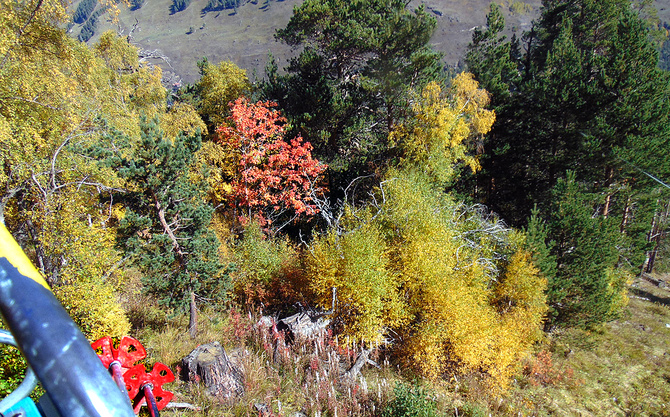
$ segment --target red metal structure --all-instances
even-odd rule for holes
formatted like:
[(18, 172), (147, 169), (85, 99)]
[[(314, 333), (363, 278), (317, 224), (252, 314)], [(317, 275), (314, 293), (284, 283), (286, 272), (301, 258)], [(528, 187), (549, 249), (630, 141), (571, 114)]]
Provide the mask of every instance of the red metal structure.
[(111, 337), (105, 337), (98, 340), (91, 345), (98, 355), (102, 362), (109, 370), (120, 389), (127, 392), (135, 413), (138, 414), (142, 405), (146, 405), (150, 412), (151, 416), (158, 417), (158, 411), (162, 409), (170, 402), (174, 394), (169, 391), (163, 390), (162, 385), (176, 380), (173, 373), (166, 364), (156, 363), (150, 372), (147, 372), (144, 363), (137, 363), (146, 358), (146, 351), (140, 342), (129, 336), (125, 336), (119, 341), (118, 348), (115, 348)]

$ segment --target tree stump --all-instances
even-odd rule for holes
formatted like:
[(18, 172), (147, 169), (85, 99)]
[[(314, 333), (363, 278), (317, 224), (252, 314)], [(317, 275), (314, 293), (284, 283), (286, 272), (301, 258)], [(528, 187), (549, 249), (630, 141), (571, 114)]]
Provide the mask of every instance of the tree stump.
[(330, 320), (322, 315), (311, 315), (305, 312), (303, 312), (282, 319), (277, 322), (277, 330), (286, 332), (288, 341), (291, 342), (295, 339), (310, 340), (322, 335), (330, 324)]
[(240, 369), (232, 363), (222, 346), (217, 342), (213, 342), (204, 345), (200, 345), (187, 356), (182, 359), (182, 379), (186, 381), (202, 382), (207, 387), (207, 391), (209, 395), (226, 398), (230, 398), (243, 395), (244, 391), (243, 379), (243, 375)]

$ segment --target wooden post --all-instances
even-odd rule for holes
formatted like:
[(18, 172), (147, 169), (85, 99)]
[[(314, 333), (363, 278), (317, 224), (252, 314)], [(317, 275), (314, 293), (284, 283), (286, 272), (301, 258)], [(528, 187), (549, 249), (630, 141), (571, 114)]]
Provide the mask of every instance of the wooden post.
[(195, 339), (197, 332), (197, 312), (195, 298), (195, 293), (191, 290), (190, 297), (190, 311), (189, 328), (189, 332), (191, 339)]

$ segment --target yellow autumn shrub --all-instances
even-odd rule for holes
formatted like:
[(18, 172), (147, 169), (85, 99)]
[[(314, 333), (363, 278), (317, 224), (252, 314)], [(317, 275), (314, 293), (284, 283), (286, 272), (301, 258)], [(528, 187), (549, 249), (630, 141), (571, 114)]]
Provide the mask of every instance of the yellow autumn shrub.
[[(517, 238), (495, 218), (487, 218), (474, 207), (463, 206), (446, 195), (431, 189), (429, 180), (422, 173), (390, 172), (398, 177), (385, 190), (388, 208), (382, 221), (392, 230), (396, 256), (395, 267), (401, 278), (404, 299), (411, 317), (410, 324), (398, 332), (402, 335), (399, 358), (423, 376), (433, 378), (449, 372), (479, 371), (490, 375), (497, 385), (504, 385), (514, 372), (519, 361), (541, 334), (542, 319), (546, 308), (543, 291), (546, 284), (531, 263), (528, 254), (519, 252)], [(503, 299), (512, 304), (508, 309), (501, 309)]]
[[(398, 276), (389, 266), (386, 245), (377, 224), (368, 222), (350, 233), (340, 234), (332, 230), (316, 238), (310, 248), (306, 267), (311, 289), (317, 296), (318, 303), (323, 309), (330, 310), (333, 304), (333, 290), (335, 290), (335, 309), (332, 316), (334, 321), (343, 325), (343, 334), (349, 337), (351, 341), (362, 341), (375, 344), (383, 339), (386, 329), (401, 326), (405, 319), (405, 314), (398, 290)], [(352, 217), (352, 213), (348, 210), (345, 216)]]
[(194, 180), (204, 179), (209, 186), (208, 192), (208, 196), (211, 202), (215, 205), (219, 205), (226, 202), (232, 190), (232, 180), (234, 177), (236, 167), (237, 159), (235, 154), (226, 150), (222, 145), (211, 141), (205, 141), (201, 149), (196, 152), (194, 167), (191, 174)]
[(609, 313), (613, 316), (616, 316), (618, 312), (622, 312), (627, 307), (629, 300), (628, 293), (628, 289), (634, 278), (631, 273), (622, 268), (609, 267), (606, 272), (608, 280), (608, 294), (611, 298), (612, 301)]
[(197, 87), (201, 93), (201, 101), (200, 111), (203, 117), (212, 129), (224, 123), (229, 112), (229, 103), (241, 96), (249, 92), (251, 85), (246, 74), (246, 71), (229, 61), (223, 61), (216, 65), (208, 62), (204, 63), (201, 70), (202, 74), (201, 79), (197, 82)]
[(545, 290), (547, 284), (546, 279), (542, 278), (538, 270), (531, 261), (531, 254), (519, 248), (511, 257), (500, 280), (494, 288), (494, 297), (492, 303), (497, 307), (499, 318), (499, 326), (497, 332), (496, 356), (498, 365), (491, 373), (494, 378), (500, 385), (504, 385), (519, 369), (520, 360), (523, 353), (529, 351), (535, 341), (542, 337), (541, 325), (547, 309)]
[(481, 89), (471, 73), (461, 73), (453, 79), (450, 89), (445, 92), (436, 81), (429, 83), (422, 91), (411, 108), (415, 116), (394, 129), (390, 135), (390, 141), (401, 149), (402, 155), (402, 166), (418, 166), (428, 173), (438, 182), (443, 183), (452, 180), (456, 175), (458, 164), (463, 163), (475, 171), (481, 167), (478, 160), (471, 150), (476, 147), (475, 140), (490, 131), (495, 119), (494, 111), (486, 108), (490, 100), (490, 95), (486, 90)]
[(403, 366), (426, 378), (437, 378), (445, 375), (475, 372), (486, 374), (493, 385), (504, 386), (517, 370), (517, 365), (541, 334), (542, 322), (546, 307), (543, 291), (546, 284), (530, 261), (529, 255), (519, 249), (523, 238), (477, 206), (467, 206), (436, 189), (428, 174), (415, 170), (392, 170), (378, 192), (378, 201), (384, 201), (380, 211), (372, 210), (364, 216), (360, 209), (355, 217), (345, 211), (339, 232), (334, 229), (317, 238), (311, 246), (307, 268), (312, 290), (319, 295), (319, 303), (325, 309), (330, 309), (333, 287), (337, 290), (334, 318), (344, 326), (344, 334), (362, 341), (372, 342), (384, 337)]
[(376, 206), (368, 209), (348, 207), (337, 226), (316, 239), (311, 246), (307, 266), (312, 291), (318, 294), (322, 308), (330, 309), (333, 287), (338, 292), (334, 316), (344, 327), (345, 334), (368, 342), (385, 337), (400, 363), (423, 377), (436, 378), (446, 375), (472, 372), (487, 375), (491, 385), (504, 387), (517, 370), (518, 363), (540, 336), (546, 307), (544, 292), (546, 285), (526, 253), (522, 251), (523, 235), (510, 229), (484, 207), (458, 201), (444, 191), (445, 185), (454, 180), (461, 166), (480, 169), (476, 154), (478, 139), (489, 131), (495, 119), (495, 112), (487, 109), (489, 94), (479, 86), (470, 73), (457, 75), (446, 95), (437, 83), (427, 84), (413, 106), (414, 117), (397, 127), (390, 135), (390, 141), (402, 154), (398, 166), (388, 170), (375, 195)]
[(101, 281), (83, 280), (54, 288), (54, 293), (88, 339), (96, 340), (104, 336), (120, 337), (130, 333), (130, 324), (117, 298), (113, 287)]
[(53, 258), (61, 260), (63, 265), (59, 270), (51, 275), (54, 293), (73, 319), (89, 339), (94, 340), (103, 336), (122, 336), (130, 332), (130, 324), (118, 299), (113, 281), (122, 286), (125, 282), (111, 279), (114, 266), (119, 263), (121, 256), (115, 249), (115, 232), (110, 228), (102, 227), (100, 220), (92, 210), (87, 212), (85, 195), (64, 192), (53, 201), (58, 210), (48, 210), (48, 214), (41, 225), (41, 240), (44, 250), (49, 252)]
[(487, 292), (488, 282), (481, 267), (473, 259), (470, 248), (463, 246), (459, 236), (461, 232), (452, 224), (448, 209), (456, 204), (446, 199), (440, 200), (440, 195), (433, 191), (421, 175), (413, 174), (389, 182), (386, 192), (389, 209), (385, 211), (384, 219), (387, 225), (392, 225), (395, 267), (401, 278), (404, 294), (412, 320), (410, 326), (402, 330), (402, 358), (406, 366), (413, 367), (422, 375), (433, 379), (455, 365), (461, 371), (481, 367), (487, 359), (492, 336), (491, 329), (495, 319), (494, 310), (487, 304)]
[(165, 113), (167, 92), (161, 83), (162, 71), (160, 67), (140, 62), (137, 48), (131, 45), (125, 37), (118, 36), (115, 32), (108, 31), (103, 33), (97, 43), (92, 47), (92, 51), (99, 62), (83, 62), (96, 70), (99, 78), (96, 93), (91, 93), (92, 97), (96, 99), (101, 112), (109, 123), (131, 137), (138, 137), (140, 133), (139, 118), (141, 114), (150, 119)]
[(191, 136), (197, 133), (198, 131), (205, 135), (207, 134), (207, 128), (194, 107), (187, 103), (175, 103), (168, 111), (160, 115), (160, 125), (164, 132), (165, 137), (169, 138), (173, 141), (181, 132), (187, 136)]

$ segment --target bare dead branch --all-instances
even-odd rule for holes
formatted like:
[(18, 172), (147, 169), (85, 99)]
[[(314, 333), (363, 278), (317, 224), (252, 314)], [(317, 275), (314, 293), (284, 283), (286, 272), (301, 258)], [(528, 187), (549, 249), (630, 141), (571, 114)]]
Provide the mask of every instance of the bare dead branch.
[(160, 51), (161, 50), (156, 49), (152, 51), (143, 49), (139, 49), (138, 52), (139, 63), (146, 63), (150, 59), (156, 59), (164, 61), (173, 71), (174, 69), (170, 63), (170, 59)]
[(40, 102), (37, 100), (38, 98), (29, 99), (22, 97), (15, 96), (11, 96), (9, 97), (0, 97), (0, 101), (5, 100), (16, 100), (38, 105), (52, 110), (59, 111), (63, 109), (59, 108)]

